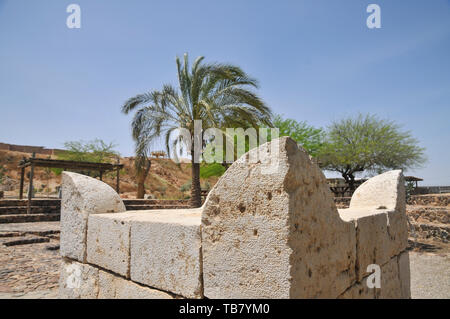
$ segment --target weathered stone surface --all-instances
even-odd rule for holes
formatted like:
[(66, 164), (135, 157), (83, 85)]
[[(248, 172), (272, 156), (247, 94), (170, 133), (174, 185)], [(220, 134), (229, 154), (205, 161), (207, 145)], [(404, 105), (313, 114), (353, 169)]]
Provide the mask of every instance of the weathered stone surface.
[(393, 256), (398, 255), (406, 249), (408, 244), (408, 223), (406, 214), (405, 209), (402, 211), (391, 211), (387, 212), (388, 218), (388, 238), (387, 247), (389, 256)]
[(402, 288), (400, 280), (398, 260), (397, 255), (389, 260), (385, 265), (381, 265), (381, 288), (376, 288), (376, 298), (381, 299), (395, 299), (402, 298)]
[(99, 289), (98, 299), (173, 299), (173, 296), (167, 293), (158, 290), (143, 286), (110, 273), (100, 270), (99, 269), (98, 291)]
[(93, 266), (66, 259), (63, 259), (61, 270), (59, 298), (64, 299), (173, 299), (172, 295), (152, 288), (143, 286), (121, 277), (99, 269)]
[(390, 258), (388, 243), (387, 217), (387, 213), (385, 210), (381, 211), (372, 209), (366, 210), (360, 209), (340, 209), (339, 214), (343, 220), (353, 222), (356, 228), (356, 268), (357, 280), (360, 281), (367, 275), (366, 272), (367, 266), (371, 264), (377, 264), (381, 265), (387, 262)]
[(112, 214), (98, 214), (90, 215), (88, 219), (87, 242), (87, 262), (101, 267), (105, 269), (110, 270), (122, 276), (129, 277), (130, 261), (130, 223), (127, 221), (134, 215), (131, 213), (116, 213)]
[(367, 277), (366, 277), (361, 280), (361, 281), (354, 284), (349, 288), (341, 295), (337, 298), (342, 299), (374, 299), (375, 297), (375, 288), (368, 288), (367, 283)]
[(398, 256), (398, 262), (399, 276), (401, 288), (401, 298), (406, 299), (410, 299), (411, 297), (411, 286), (410, 269), (410, 265), (409, 252), (405, 251)]
[(130, 276), (133, 281), (189, 298), (202, 298), (201, 261), (201, 234), (200, 230), (201, 208), (198, 209), (162, 210), (154, 210), (150, 212), (135, 212), (135, 216), (131, 220), (131, 257)]
[(88, 215), (91, 214), (121, 212), (125, 210), (125, 206), (117, 193), (108, 185), (93, 178), (78, 174), (67, 172), (63, 172), (62, 181), (61, 221), (61, 239), (60, 250), (62, 256), (74, 259), (82, 262), (86, 262), (86, 243), (87, 223)]
[(400, 212), (405, 212), (406, 203), (405, 194), (404, 179), (401, 170), (393, 170), (376, 176), (371, 178), (358, 187), (355, 191), (351, 199), (349, 208), (382, 209), (393, 210)]
[[(276, 155), (271, 152), (271, 143), (267, 143), (249, 152), (233, 164), (221, 178), (210, 193), (204, 206), (202, 222), (204, 288), (205, 296), (211, 298), (335, 298), (342, 294), (355, 280), (355, 259), (356, 242), (354, 225), (340, 219), (324, 176), (318, 166), (311, 162), (307, 153), (290, 138), (279, 138), (278, 170), (266, 171), (267, 158)], [(252, 152), (258, 152), (260, 162), (250, 164), (246, 159), (250, 157)]]
[(98, 294), (98, 269), (89, 265), (65, 259), (62, 259), (59, 288), (59, 298), (64, 299), (96, 299)]
[(404, 183), (403, 176), (400, 170), (395, 170), (373, 177), (361, 185), (355, 192), (351, 200), (349, 209), (342, 209), (338, 211), (343, 220), (353, 222), (356, 228), (357, 250), (357, 277), (359, 281), (365, 274), (365, 270), (369, 264), (375, 264), (382, 265), (388, 262), (391, 258), (397, 256), (407, 248), (408, 230), (406, 212)]

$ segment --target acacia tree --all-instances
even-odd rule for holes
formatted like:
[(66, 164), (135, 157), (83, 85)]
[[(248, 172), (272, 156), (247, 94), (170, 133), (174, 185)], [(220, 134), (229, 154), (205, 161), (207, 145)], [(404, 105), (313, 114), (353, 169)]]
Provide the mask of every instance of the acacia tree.
[(360, 115), (354, 118), (347, 118), (340, 121), (334, 122), (328, 127), (325, 142), (320, 151), (318, 156), (321, 167), (326, 170), (340, 172), (352, 191), (355, 189), (355, 174), (370, 171), (378, 173), (391, 169), (408, 169), (420, 167), (426, 160), (424, 153), (424, 148), (418, 147), (418, 141), (411, 136), (410, 132), (401, 131), (399, 126), (392, 121), (379, 119), (374, 115)]
[[(251, 78), (240, 68), (232, 64), (203, 63), (204, 57), (198, 57), (189, 69), (188, 54), (185, 54), (183, 63), (177, 56), (176, 60), (178, 80), (178, 88), (166, 83), (160, 91), (156, 90), (135, 96), (126, 101), (122, 107), (122, 112), (127, 113), (136, 110), (132, 123), (133, 138), (136, 144), (136, 156), (145, 156), (149, 151), (150, 142), (164, 134), (167, 153), (171, 154), (170, 149), (182, 144), (188, 147), (191, 155), (192, 176), (191, 191), (191, 207), (201, 207), (200, 169), (199, 156), (194, 150), (194, 139), (199, 137), (194, 131), (194, 121), (200, 120), (203, 130), (210, 128), (241, 127), (245, 124), (257, 128), (260, 122), (270, 126), (271, 112), (259, 96), (250, 89), (258, 87), (256, 80)], [(175, 138), (171, 135), (181, 128), (186, 129), (190, 134), (190, 141), (183, 135), (179, 135)], [(206, 144), (202, 141), (201, 145), (203, 149)]]
[[(114, 149), (117, 145), (111, 142), (107, 143), (100, 139), (96, 139), (89, 141), (68, 141), (64, 143), (64, 150), (56, 153), (58, 159), (65, 160), (86, 162), (105, 163), (110, 163), (115, 162), (120, 155), (121, 154)], [(52, 168), (51, 170), (58, 175), (62, 172), (62, 169), (56, 168)], [(86, 172), (81, 172), (90, 176), (92, 172), (88, 171)], [(96, 172), (92, 175), (97, 178), (98, 172)]]
[(315, 157), (319, 152), (324, 142), (325, 135), (323, 129), (314, 127), (310, 125), (303, 121), (299, 122), (293, 119), (288, 118), (284, 119), (281, 115), (275, 115), (273, 122), (273, 126), (279, 129), (279, 136), (289, 136), (293, 139), (305, 149), (311, 156)]

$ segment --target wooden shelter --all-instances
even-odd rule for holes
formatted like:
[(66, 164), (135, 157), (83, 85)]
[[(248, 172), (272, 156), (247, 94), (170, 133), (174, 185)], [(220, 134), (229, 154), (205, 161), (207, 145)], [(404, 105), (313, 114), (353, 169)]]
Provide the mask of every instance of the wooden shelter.
[(418, 182), (420, 181), (424, 181), (422, 180), (424, 179), (416, 177), (412, 176), (405, 176), (404, 178), (406, 182), (415, 182), (415, 188), (419, 187), (418, 186)]
[(28, 213), (30, 212), (33, 184), (34, 167), (59, 168), (64, 170), (69, 169), (77, 170), (98, 171), (100, 174), (100, 180), (102, 180), (104, 172), (111, 171), (116, 171), (116, 190), (119, 194), (120, 170), (125, 166), (119, 162), (115, 164), (111, 163), (102, 163), (88, 162), (74, 161), (60, 160), (36, 158), (33, 152), (33, 156), (27, 159), (25, 158), (20, 162), (18, 167), (21, 169), (20, 186), (19, 198), (23, 199), (23, 191), (25, 171), (27, 167), (31, 168), (29, 179), (28, 204)]

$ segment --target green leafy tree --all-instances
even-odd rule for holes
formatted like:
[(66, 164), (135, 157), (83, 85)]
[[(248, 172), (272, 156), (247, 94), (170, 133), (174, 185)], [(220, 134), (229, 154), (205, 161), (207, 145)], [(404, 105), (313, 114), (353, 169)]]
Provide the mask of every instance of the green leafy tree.
[[(100, 139), (93, 139), (95, 140), (84, 142), (86, 141), (69, 141), (64, 143), (64, 150), (57, 153), (57, 158), (62, 160), (77, 161), (87, 162), (104, 163), (111, 163), (115, 162), (117, 158), (120, 154), (116, 151), (114, 149), (117, 145), (113, 143), (107, 143)], [(62, 169), (52, 169), (56, 174), (60, 174)]]
[[(188, 54), (185, 54), (183, 63), (178, 57), (176, 60), (178, 80), (178, 88), (166, 83), (160, 91), (156, 90), (135, 96), (126, 101), (122, 107), (122, 111), (126, 114), (132, 111), (136, 110), (132, 123), (133, 137), (136, 143), (136, 155), (140, 156), (148, 153), (151, 141), (163, 134), (168, 154), (172, 148), (181, 145), (190, 147), (192, 166), (191, 206), (198, 208), (201, 204), (200, 165), (199, 160), (200, 154), (194, 154), (194, 120), (201, 120), (203, 130), (209, 128), (242, 127), (251, 126), (256, 128), (260, 122), (270, 126), (271, 111), (257, 94), (250, 89), (257, 88), (257, 81), (248, 76), (241, 68), (231, 64), (203, 63), (204, 57), (198, 57), (189, 69)], [(190, 131), (191, 138), (187, 141), (181, 134), (174, 139), (170, 135), (180, 128)], [(203, 149), (206, 143), (202, 143)]]
[(68, 160), (88, 162), (105, 163), (112, 162), (120, 154), (113, 149), (118, 145), (112, 143), (107, 143), (100, 139), (93, 139), (95, 140), (84, 142), (86, 141), (69, 141), (64, 143), (65, 150), (63, 152), (59, 152), (57, 155), (59, 159)]
[(417, 140), (413, 138), (409, 132), (401, 131), (399, 126), (392, 121), (380, 119), (373, 115), (360, 115), (354, 118), (348, 118), (332, 123), (328, 128), (325, 142), (320, 151), (318, 156), (320, 164), (325, 170), (339, 172), (345, 180), (351, 190), (355, 190), (355, 174), (370, 171), (378, 173), (392, 169), (408, 169), (420, 167), (426, 160), (424, 153), (424, 148), (419, 147)]
[(276, 115), (273, 121), (274, 127), (278, 128), (280, 137), (283, 136), (289, 136), (293, 139), (305, 149), (310, 155), (315, 157), (319, 152), (323, 144), (325, 135), (323, 129), (319, 128), (315, 128), (309, 125), (305, 121), (299, 122), (291, 118), (283, 119), (281, 115)]

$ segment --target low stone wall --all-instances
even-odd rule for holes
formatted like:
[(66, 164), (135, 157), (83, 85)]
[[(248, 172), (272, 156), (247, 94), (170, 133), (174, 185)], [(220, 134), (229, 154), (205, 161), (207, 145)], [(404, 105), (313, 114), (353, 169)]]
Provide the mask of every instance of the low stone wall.
[[(203, 207), (196, 209), (137, 211), (125, 211), (125, 206), (113, 189), (98, 180), (73, 173), (63, 172), (63, 192), (61, 218), (61, 253), (63, 257), (60, 285), (60, 298), (362, 298), (410, 298), (409, 260), (407, 250), (407, 228), (403, 177), (400, 171), (393, 171), (374, 177), (360, 186), (352, 197), (349, 208), (338, 211), (323, 174), (317, 165), (312, 163), (307, 153), (289, 138), (281, 138), (249, 152), (231, 166), (210, 192)], [(365, 272), (375, 264), (381, 271), (381, 288), (369, 288), (367, 284), (373, 274)], [(259, 162), (251, 163), (247, 159), (258, 155)], [(276, 153), (273, 148), (277, 142), (279, 147)]]
[(450, 194), (444, 194), (440, 195), (411, 195), (408, 201), (408, 204), (414, 205), (433, 206), (442, 206), (440, 207), (449, 206), (450, 208)]
[(48, 149), (44, 147), (38, 146), (34, 146), (18, 145), (12, 144), (0, 143), (0, 150), (17, 151), (15, 152), (33, 153), (47, 155), (54, 155), (57, 150), (53, 149)]
[(335, 203), (337, 208), (348, 208), (350, 204), (351, 197), (334, 197), (334, 201)]

